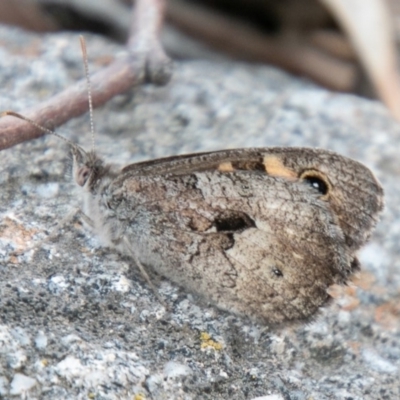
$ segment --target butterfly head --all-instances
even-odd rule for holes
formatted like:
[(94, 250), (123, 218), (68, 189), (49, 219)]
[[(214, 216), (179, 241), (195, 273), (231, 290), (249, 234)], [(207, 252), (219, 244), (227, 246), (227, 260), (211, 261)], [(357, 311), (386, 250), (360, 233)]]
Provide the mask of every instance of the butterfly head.
[(86, 152), (81, 148), (76, 145), (72, 146), (73, 166), (73, 177), (75, 182), (80, 186), (90, 192), (96, 192), (103, 179), (110, 173), (110, 166), (104, 163), (103, 159), (97, 155), (94, 151)]

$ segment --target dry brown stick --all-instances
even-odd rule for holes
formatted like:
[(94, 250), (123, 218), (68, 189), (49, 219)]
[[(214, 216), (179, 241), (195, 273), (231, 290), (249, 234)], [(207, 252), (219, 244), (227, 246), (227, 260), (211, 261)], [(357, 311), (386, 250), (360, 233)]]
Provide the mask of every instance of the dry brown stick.
[(262, 34), (255, 29), (238, 20), (213, 11), (209, 11), (200, 5), (179, 0), (169, 0), (166, 14), (168, 21), (185, 32), (232, 56), (257, 62), (263, 62), (273, 64), (295, 73), (309, 77), (327, 87), (337, 90), (347, 91), (352, 89), (356, 81), (357, 70), (354, 64), (343, 60), (338, 60), (308, 44), (306, 40), (292, 41), (276, 38)]
[(351, 44), (348, 39), (343, 33), (331, 30), (327, 30), (319, 29), (320, 30), (315, 30), (309, 34), (307, 38), (309, 43), (318, 48), (337, 58), (344, 60), (357, 62), (357, 56)]
[[(130, 36), (128, 43), (128, 54), (124, 58), (118, 59), (107, 67), (94, 74), (91, 79), (91, 88), (94, 107), (103, 104), (116, 95), (124, 92), (136, 85), (146, 82), (152, 82), (158, 84), (164, 84), (169, 80), (172, 73), (172, 65), (171, 61), (164, 52), (159, 42), (159, 33), (163, 20), (165, 5), (165, 0), (137, 0), (133, 13)], [(88, 111), (87, 92), (85, 82), (81, 81), (59, 94), (22, 113), (39, 124), (52, 128), (59, 126), (67, 121)], [(43, 132), (23, 121), (10, 117), (0, 118), (0, 150), (5, 149), (22, 142), (42, 136)]]

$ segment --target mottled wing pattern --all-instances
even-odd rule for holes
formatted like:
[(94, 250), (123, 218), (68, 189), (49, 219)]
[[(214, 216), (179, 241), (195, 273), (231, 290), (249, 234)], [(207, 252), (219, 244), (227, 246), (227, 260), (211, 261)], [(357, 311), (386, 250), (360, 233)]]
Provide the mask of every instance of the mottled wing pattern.
[(351, 261), (346, 249), (343, 235), (338, 225), (336, 217), (309, 185), (269, 176), (265, 174), (244, 171), (233, 173), (224, 173), (213, 171), (180, 176), (167, 176), (137, 177), (126, 179), (113, 198), (116, 215), (122, 222), (127, 217), (125, 233), (133, 251), (140, 261), (185, 288), (203, 295), (224, 309), (237, 312), (270, 322), (279, 322), (309, 318), (328, 298), (326, 290), (330, 284), (344, 281), (351, 269)]
[(107, 238), (120, 250), (129, 255), (134, 254), (140, 262), (187, 289), (201, 295), (221, 308), (270, 323), (277, 323), (309, 319), (329, 298), (326, 290), (330, 284), (345, 282), (358, 266), (355, 252), (367, 239), (383, 206), (383, 192), (373, 174), (362, 164), (329, 151), (303, 148), (265, 148), (261, 149), (242, 149), (173, 157), (130, 165), (104, 186), (97, 213), (103, 217), (99, 232), (107, 231)]
[(361, 247), (368, 239), (384, 206), (382, 187), (368, 168), (362, 164), (354, 160), (326, 150), (310, 148), (282, 147), (236, 149), (169, 157), (130, 165), (124, 168), (122, 178), (139, 175), (144, 176), (172, 174), (181, 175), (189, 174), (193, 172), (222, 170), (226, 172), (241, 170), (256, 171), (263, 172), (269, 175), (294, 180), (302, 179), (311, 184), (314, 178), (325, 183), (329, 192), (324, 198), (330, 205), (333, 212), (338, 216), (341, 227), (345, 235), (347, 245), (354, 251)]

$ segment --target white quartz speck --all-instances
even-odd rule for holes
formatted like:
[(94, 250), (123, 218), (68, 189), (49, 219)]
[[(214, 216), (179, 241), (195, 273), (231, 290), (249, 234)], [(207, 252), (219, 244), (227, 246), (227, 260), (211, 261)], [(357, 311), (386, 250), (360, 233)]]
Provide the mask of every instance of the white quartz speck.
[(10, 394), (13, 395), (20, 395), (28, 391), (35, 386), (37, 382), (36, 379), (30, 377), (19, 373), (18, 373), (16, 374), (15, 374), (13, 379), (11, 383)]
[(56, 182), (49, 182), (49, 183), (37, 185), (36, 188), (36, 193), (41, 197), (46, 198), (50, 198), (54, 197), (58, 194), (59, 190), (59, 184)]
[(384, 373), (396, 373), (398, 370), (398, 368), (390, 362), (379, 355), (375, 350), (371, 349), (364, 349), (362, 352), (362, 357), (365, 363), (372, 369), (379, 372)]
[(41, 350), (47, 347), (48, 340), (46, 335), (41, 331), (40, 331), (35, 338), (35, 347), (40, 350)]
[(192, 370), (186, 365), (181, 363), (173, 362), (175, 361), (170, 361), (165, 364), (164, 369), (164, 375), (168, 378), (173, 378), (177, 377), (190, 375), (192, 374)]

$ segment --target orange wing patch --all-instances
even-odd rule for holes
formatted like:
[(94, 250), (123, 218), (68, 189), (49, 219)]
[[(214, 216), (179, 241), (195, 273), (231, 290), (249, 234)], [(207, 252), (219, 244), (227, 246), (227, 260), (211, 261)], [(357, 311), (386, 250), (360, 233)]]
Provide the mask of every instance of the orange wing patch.
[(218, 171), (223, 172), (233, 172), (235, 169), (232, 164), (231, 162), (224, 162), (218, 165)]
[(264, 157), (263, 163), (265, 167), (265, 169), (268, 175), (272, 176), (277, 177), (287, 178), (293, 180), (298, 178), (298, 177), (296, 172), (284, 166), (282, 162), (279, 157), (270, 155)]

